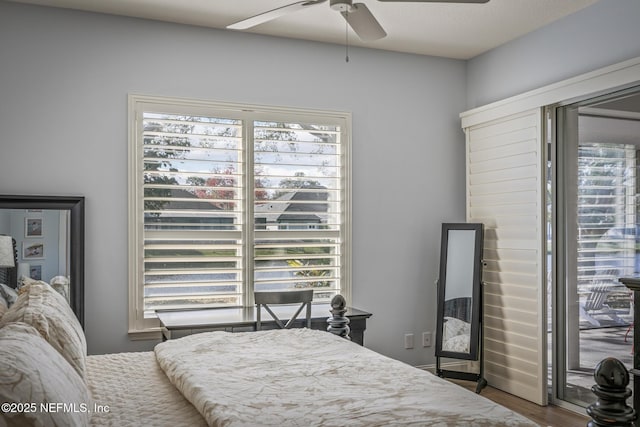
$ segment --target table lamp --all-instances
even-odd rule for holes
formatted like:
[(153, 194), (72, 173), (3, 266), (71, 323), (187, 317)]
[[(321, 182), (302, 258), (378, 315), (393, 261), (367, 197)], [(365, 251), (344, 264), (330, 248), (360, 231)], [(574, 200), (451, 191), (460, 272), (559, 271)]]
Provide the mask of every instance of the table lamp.
[(7, 285), (11, 285), (10, 274), (8, 268), (13, 268), (15, 264), (14, 258), (15, 260), (13, 245), (13, 241), (11, 236), (6, 236), (2, 235), (0, 238), (0, 282)]
[(0, 268), (11, 268), (15, 267), (15, 257), (12, 238), (11, 236), (0, 236)]

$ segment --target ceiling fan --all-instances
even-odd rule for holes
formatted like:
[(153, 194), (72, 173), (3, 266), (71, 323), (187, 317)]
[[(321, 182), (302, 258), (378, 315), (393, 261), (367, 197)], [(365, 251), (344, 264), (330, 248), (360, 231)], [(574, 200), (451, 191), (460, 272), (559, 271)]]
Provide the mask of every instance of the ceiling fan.
[[(330, 0), (330, 8), (337, 11), (344, 17), (348, 24), (359, 37), (362, 41), (372, 41), (380, 39), (387, 35), (385, 31), (364, 3), (353, 3), (352, 0)], [(227, 26), (228, 29), (244, 30), (275, 19), (290, 13), (318, 5), (327, 1), (325, 0), (304, 0), (267, 11)], [(490, 0), (378, 0), (384, 2), (429, 2), (452, 3), (485, 3)]]

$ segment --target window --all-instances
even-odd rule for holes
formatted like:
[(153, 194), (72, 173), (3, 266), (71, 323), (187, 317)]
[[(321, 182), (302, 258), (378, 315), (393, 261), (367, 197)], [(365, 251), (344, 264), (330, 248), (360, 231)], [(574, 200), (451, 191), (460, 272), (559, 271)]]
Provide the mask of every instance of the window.
[(337, 292), (350, 297), (349, 144), (350, 116), (346, 113), (323, 112), (140, 96), (132, 95), (130, 99), (130, 331), (143, 331), (158, 325), (154, 310), (253, 305), (253, 291), (295, 288), (314, 288), (314, 302), (329, 301)]
[[(634, 275), (636, 233), (635, 220), (636, 196), (635, 159), (636, 151), (634, 145), (609, 143), (581, 142), (578, 148), (578, 208), (578, 233), (577, 240), (578, 290), (589, 289), (596, 281), (608, 281), (615, 285), (619, 276)], [(581, 120), (596, 120), (590, 116)]]

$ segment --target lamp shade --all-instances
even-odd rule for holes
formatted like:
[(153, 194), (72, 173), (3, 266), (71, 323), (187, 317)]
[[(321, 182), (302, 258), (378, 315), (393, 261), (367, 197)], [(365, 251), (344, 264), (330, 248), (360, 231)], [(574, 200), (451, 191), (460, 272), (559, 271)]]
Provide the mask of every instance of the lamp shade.
[(5, 268), (10, 267), (15, 267), (15, 263), (14, 261), (15, 257), (14, 253), (12, 237), (10, 236), (0, 236), (0, 266)]

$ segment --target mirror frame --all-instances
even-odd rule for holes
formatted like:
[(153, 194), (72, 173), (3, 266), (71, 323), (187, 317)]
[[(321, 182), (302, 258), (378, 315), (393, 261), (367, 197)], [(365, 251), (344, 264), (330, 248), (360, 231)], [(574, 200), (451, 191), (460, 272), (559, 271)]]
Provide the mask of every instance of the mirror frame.
[[(435, 356), (469, 360), (478, 360), (478, 353), (480, 338), (480, 328), (482, 301), (482, 264), (484, 233), (483, 223), (443, 223), (442, 227), (440, 261), (438, 285), (437, 312), (436, 345)], [(442, 345), (444, 321), (444, 312), (445, 294), (447, 283), (448, 235), (451, 230), (470, 230), (475, 231), (473, 263), (471, 317), (469, 353), (457, 352), (443, 350)]]
[(68, 210), (70, 214), (69, 234), (70, 256), (69, 264), (70, 288), (70, 305), (84, 330), (84, 205), (84, 196), (49, 196), (15, 195), (0, 195), (0, 209), (31, 209), (54, 210)]

